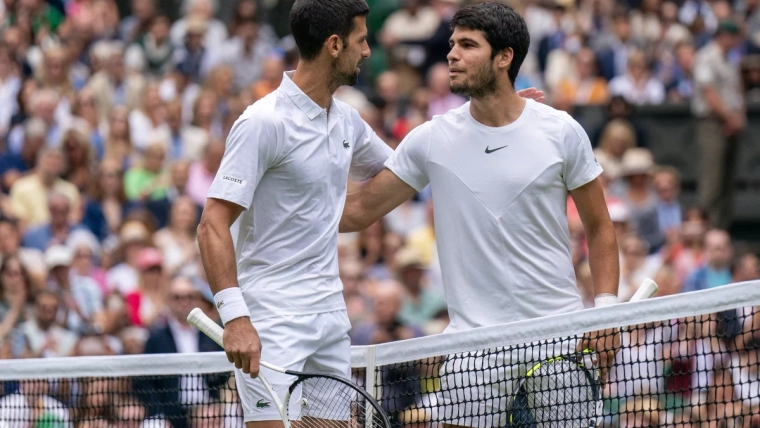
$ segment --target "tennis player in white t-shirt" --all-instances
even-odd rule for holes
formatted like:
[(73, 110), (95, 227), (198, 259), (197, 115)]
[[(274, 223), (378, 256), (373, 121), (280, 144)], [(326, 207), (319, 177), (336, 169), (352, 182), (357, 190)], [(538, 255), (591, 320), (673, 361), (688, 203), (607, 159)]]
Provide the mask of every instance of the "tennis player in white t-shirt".
[[(517, 96), (513, 84), (530, 45), (526, 23), (516, 12), (504, 4), (489, 2), (465, 7), (454, 16), (449, 59), (451, 90), (471, 96), (471, 101), (414, 129), (394, 152), (382, 171), (358, 192), (348, 196), (340, 227), (341, 233), (363, 229), (430, 184), (434, 206), (435, 232), (444, 287), (451, 321), (447, 331), (458, 331), (584, 309), (575, 279), (567, 221), (566, 206), (568, 192), (577, 205), (588, 239), (590, 265), (598, 307), (616, 303), (619, 272), (617, 244), (598, 177), (603, 170), (595, 160), (587, 134), (569, 114)], [(499, 382), (491, 384), (495, 391), (474, 387), (484, 384), (477, 365), (492, 365), (488, 361), (462, 368), (459, 377), (471, 372), (470, 388), (451, 387), (449, 398), (444, 392), (442, 404), (462, 405), (449, 412), (448, 423), (471, 426), (503, 426), (504, 420), (498, 415), (502, 400), (489, 401), (488, 397), (505, 397)], [(589, 335), (579, 346), (598, 351), (603, 378), (619, 343), (619, 334)], [(442, 378), (442, 389), (446, 390), (449, 379)]]

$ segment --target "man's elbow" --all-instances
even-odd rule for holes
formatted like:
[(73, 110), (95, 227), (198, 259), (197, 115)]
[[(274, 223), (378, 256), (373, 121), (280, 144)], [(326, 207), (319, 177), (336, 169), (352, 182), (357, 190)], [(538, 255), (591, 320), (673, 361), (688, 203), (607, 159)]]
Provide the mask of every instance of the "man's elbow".
[(346, 233), (357, 232), (365, 229), (370, 225), (364, 224), (360, 216), (352, 216), (344, 214), (340, 221), (339, 228), (339, 233)]
[(207, 215), (202, 215), (199, 223), (196, 230), (197, 238), (199, 246), (203, 247), (207, 244), (211, 236), (213, 236), (214, 227), (214, 223)]

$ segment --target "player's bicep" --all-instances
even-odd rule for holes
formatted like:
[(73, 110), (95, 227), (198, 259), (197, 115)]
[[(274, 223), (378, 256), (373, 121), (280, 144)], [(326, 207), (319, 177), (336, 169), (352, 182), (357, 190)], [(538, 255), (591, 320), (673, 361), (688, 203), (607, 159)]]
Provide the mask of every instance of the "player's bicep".
[(606, 225), (612, 226), (601, 183), (599, 178), (596, 178), (591, 181), (579, 187), (574, 189), (570, 192), (577, 209), (585, 230), (588, 233)]
[(202, 213), (202, 222), (206, 224), (219, 225), (228, 228), (234, 223), (244, 210), (244, 207), (236, 203), (222, 199), (212, 198), (207, 199), (207, 200)]

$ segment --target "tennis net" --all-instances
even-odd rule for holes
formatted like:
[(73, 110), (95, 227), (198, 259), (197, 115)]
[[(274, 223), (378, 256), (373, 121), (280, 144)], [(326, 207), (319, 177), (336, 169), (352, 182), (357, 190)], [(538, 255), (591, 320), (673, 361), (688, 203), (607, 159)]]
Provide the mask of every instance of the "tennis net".
[[(698, 292), (496, 326), (393, 343), (352, 348), (353, 378), (378, 400), (396, 427), (433, 428), (448, 424), (483, 427), (570, 427), (593, 426), (618, 427), (760, 427), (760, 282), (749, 282)], [(68, 358), (0, 361), (0, 427), (244, 427), (241, 409), (229, 364), (223, 353)], [(594, 366), (595, 354), (574, 353), (594, 331), (600, 339), (610, 339), (618, 333), (621, 343), (604, 385), (598, 381), (599, 372)]]

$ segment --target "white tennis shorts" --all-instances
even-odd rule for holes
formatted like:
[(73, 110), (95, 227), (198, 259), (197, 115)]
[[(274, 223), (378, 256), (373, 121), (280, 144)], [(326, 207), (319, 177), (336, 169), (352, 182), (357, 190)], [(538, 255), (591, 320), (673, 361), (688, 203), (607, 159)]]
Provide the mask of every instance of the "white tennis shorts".
[[(290, 370), (332, 375), (350, 379), (351, 367), (350, 339), (348, 335), (351, 325), (345, 310), (317, 314), (293, 316), (279, 316), (253, 322), (262, 344), (262, 359), (270, 363)], [(243, 409), (245, 422), (255, 421), (282, 420), (271, 397), (259, 379), (254, 379), (244, 373), (239, 369), (235, 369), (235, 379)], [(320, 417), (320, 410), (325, 410), (331, 397), (318, 397), (309, 395), (309, 381), (303, 383), (304, 393), (311, 397), (307, 407), (300, 409), (301, 397), (298, 390), (291, 396), (289, 417), (294, 421), (300, 414), (305, 416)], [(261, 372), (270, 383), (281, 401), (295, 378), (261, 367)]]
[(507, 426), (507, 405), (517, 380), (539, 361), (558, 355), (575, 351), (576, 341), (565, 341), (561, 343), (549, 343), (543, 342), (517, 348), (497, 348), (491, 350), (449, 355), (439, 369), (441, 383), (438, 395), (439, 407), (439, 415), (442, 422), (454, 425), (473, 427), (500, 427)]

